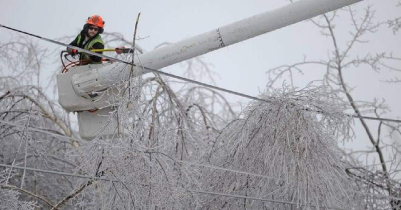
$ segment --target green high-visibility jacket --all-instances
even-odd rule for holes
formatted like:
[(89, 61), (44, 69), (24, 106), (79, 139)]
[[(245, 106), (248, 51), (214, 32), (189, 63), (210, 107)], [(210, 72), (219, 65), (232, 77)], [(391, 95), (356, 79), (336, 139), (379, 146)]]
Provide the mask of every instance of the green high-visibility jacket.
[[(98, 43), (102, 44), (103, 48), (100, 49), (104, 49), (104, 42), (99, 34), (96, 35), (83, 46), (80, 48), (86, 49), (84, 50), (99, 49), (97, 48), (93, 48), (93, 46), (97, 43)], [(89, 60), (91, 64), (92, 63), (101, 63), (100, 58), (99, 61), (93, 61), (93, 59), (91, 59), (91, 56), (85, 53), (80, 53), (80, 60)], [(82, 36), (83, 35), (79, 34), (76, 39), (76, 42), (78, 46), (80, 46), (84, 40), (83, 41)], [(102, 54), (101, 51), (100, 54)]]

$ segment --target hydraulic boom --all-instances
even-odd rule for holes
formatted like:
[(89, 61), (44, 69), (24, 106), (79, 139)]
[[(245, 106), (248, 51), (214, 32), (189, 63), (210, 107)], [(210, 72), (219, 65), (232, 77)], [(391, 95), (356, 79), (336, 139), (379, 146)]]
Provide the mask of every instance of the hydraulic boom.
[[(184, 40), (135, 57), (134, 77), (146, 73), (146, 68), (159, 69), (231, 45), (293, 24), (361, 1), (363, 0), (301, 0), (278, 9), (253, 16), (196, 36)], [(59, 97), (60, 104), (68, 111), (80, 111), (98, 109), (108, 107), (107, 102), (107, 97), (98, 98), (99, 92), (107, 90), (117, 82), (128, 78), (132, 67), (123, 63), (115, 63), (111, 64), (80, 66), (71, 70), (67, 73), (58, 75)], [(80, 123), (80, 128), (96, 121), (96, 113), (90, 113), (84, 112), (79, 115)], [(90, 134), (84, 136), (87, 138), (93, 138), (92, 134), (99, 126), (95, 124), (94, 128), (86, 129)], [(83, 122), (87, 119), (91, 119), (91, 122)]]

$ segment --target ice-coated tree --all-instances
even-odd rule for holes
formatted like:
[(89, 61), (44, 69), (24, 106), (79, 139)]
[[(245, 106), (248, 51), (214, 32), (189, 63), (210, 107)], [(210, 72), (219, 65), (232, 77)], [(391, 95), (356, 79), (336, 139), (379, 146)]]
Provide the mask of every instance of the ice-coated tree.
[[(375, 25), (371, 6), (363, 11), (346, 10), (351, 18), (351, 42), (341, 45), (337, 43), (334, 24), (336, 15), (344, 16), (345, 10), (312, 20), (334, 42), (334, 51), (326, 61), (310, 62), (271, 69), (268, 89), (259, 95), (260, 100), (253, 101), (237, 112), (220, 91), (187, 83), (156, 74), (149, 74), (139, 77), (126, 78), (118, 82), (115, 87), (122, 93), (109, 102), (115, 107), (108, 117), (118, 122), (114, 134), (110, 136), (99, 135), (91, 141), (82, 140), (77, 133), (69, 114), (58, 105), (49, 93), (54, 87), (54, 80), (48, 85), (43, 84), (41, 73), (45, 67), (44, 63), (55, 56), (28, 37), (18, 37), (0, 44), (0, 163), (9, 167), (0, 167), (0, 208), (15, 209), (214, 209), (396, 209), (400, 198), (400, 186), (397, 176), (399, 172), (399, 145), (380, 133), (377, 138), (368, 135), (372, 149), (365, 156), (375, 155), (379, 156), (379, 166), (365, 165), (338, 145), (353, 139), (352, 118), (345, 112), (351, 109), (355, 115), (362, 115), (369, 111), (379, 118), (382, 108), (386, 108), (380, 103), (357, 103), (343, 76), (344, 70), (353, 66), (367, 64), (375, 70), (386, 67), (386, 60), (400, 60), (394, 55), (382, 53), (362, 58), (353, 55), (351, 49), (360, 42), (363, 35), (386, 26), (397, 35), (399, 26), (399, 17)], [(288, 82), (273, 88), (274, 84), (287, 74), (294, 76), (293, 71), (302, 71), (299, 65), (318, 62), (327, 71), (321, 82), (314, 82), (300, 89)], [(213, 83), (213, 73), (201, 58), (195, 58), (184, 62), (185, 76), (198, 81), (202, 74), (207, 82)], [(132, 45), (133, 43), (117, 33), (105, 33), (104, 38), (109, 46)], [(394, 133), (400, 133), (400, 124), (384, 122), (379, 123), (378, 131), (387, 126)], [(144, 53), (144, 49), (136, 45), (136, 53)], [(118, 57), (130, 61), (132, 54)], [(364, 127), (367, 134), (371, 133), (373, 128), (369, 126)], [(72, 38), (66, 37), (59, 40), (66, 42)], [(356, 17), (364, 12), (361, 20)], [(358, 119), (363, 125), (367, 120)], [(393, 77), (390, 82), (398, 82)], [(45, 170), (36, 171), (31, 168)]]
[[(400, 16), (389, 19), (381, 19), (376, 16), (377, 11), (373, 5), (365, 4), (365, 9), (357, 11), (351, 7), (310, 20), (319, 29), (321, 34), (327, 38), (328, 44), (328, 54), (315, 60), (310, 60), (306, 58), (301, 62), (272, 68), (267, 72), (269, 76), (268, 87), (273, 87), (282, 80), (290, 81), (291, 86), (296, 86), (294, 82), (303, 75), (311, 75), (306, 69), (322, 70), (320, 80), (348, 102), (349, 106), (348, 113), (352, 113), (358, 116), (369, 116), (378, 118), (388, 116), (400, 119), (391, 110), (384, 97), (371, 94), (371, 101), (361, 100), (361, 96), (355, 93), (355, 89), (364, 89), (360, 85), (358, 88), (356, 82), (349, 79), (351, 72), (357, 71), (362, 80), (370, 80), (369, 84), (378, 83), (377, 79), (366, 76), (368, 70), (378, 75), (382, 73), (388, 76), (380, 81), (381, 82), (395, 88), (399, 87), (401, 70), (400, 66), (401, 56), (397, 48), (386, 51), (377, 51), (374, 45), (373, 38), (380, 40), (386, 34), (393, 34), (399, 36)], [(396, 197), (400, 197), (401, 187), (399, 168), (401, 162), (399, 158), (401, 146), (399, 140), (401, 133), (401, 124), (385, 121), (369, 122), (364, 119), (356, 118), (354, 123), (361, 127), (353, 141), (366, 142), (368, 149), (349, 149), (345, 143), (344, 155), (352, 164), (345, 169), (354, 180), (359, 189), (367, 193), (385, 194), (390, 197), (385, 199), (368, 195), (364, 199), (364, 209), (379, 209), (400, 208), (400, 202)], [(394, 6), (400, 7), (400, 2), (393, 1)], [(344, 18), (350, 20), (345, 23)]]

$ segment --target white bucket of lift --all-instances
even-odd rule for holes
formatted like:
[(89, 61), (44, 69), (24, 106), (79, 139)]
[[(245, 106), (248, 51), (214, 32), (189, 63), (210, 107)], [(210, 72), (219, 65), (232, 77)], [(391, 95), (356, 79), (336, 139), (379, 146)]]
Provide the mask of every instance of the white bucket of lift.
[(118, 124), (117, 116), (113, 116), (114, 107), (105, 107), (107, 108), (100, 109), (96, 111), (86, 111), (78, 112), (78, 116), (79, 132), (80, 136), (84, 139), (91, 140), (99, 136), (108, 138), (112, 138), (118, 136), (125, 135), (128, 131)]

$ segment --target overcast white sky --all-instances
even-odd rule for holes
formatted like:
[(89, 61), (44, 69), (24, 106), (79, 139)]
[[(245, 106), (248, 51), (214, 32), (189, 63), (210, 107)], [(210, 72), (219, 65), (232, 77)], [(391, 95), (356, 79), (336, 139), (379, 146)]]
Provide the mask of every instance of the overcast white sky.
[[(48, 0), (24, 1), (20, 0), (0, 0), (0, 23), (49, 38), (59, 38), (66, 35), (75, 35), (81, 29), (87, 18), (93, 14), (99, 14), (105, 19), (105, 31), (122, 33), (127, 39), (131, 39), (137, 15), (141, 11), (141, 15), (137, 36), (146, 38), (136, 42), (143, 48), (149, 51), (162, 42), (175, 42), (219, 27), (244, 18), (288, 4), (285, 0), (196, 0), (171, 0), (167, 1), (145, 0), (114, 1), (106, 0), (93, 1), (71, 0), (62, 1)], [(329, 52), (330, 40), (320, 35), (319, 30), (309, 22), (304, 22), (228, 47), (203, 56), (205, 61), (213, 64), (213, 70), (219, 74), (221, 78), (216, 80), (218, 86), (255, 96), (263, 89), (267, 81), (266, 70), (284, 64), (290, 64), (302, 61), (305, 54), (310, 59), (326, 59)], [(355, 97), (360, 100), (370, 100), (374, 97), (385, 97), (397, 115), (386, 116), (393, 118), (401, 115), (400, 97), (401, 85), (378, 84), (377, 80), (385, 79), (387, 75), (380, 73), (368, 72), (364, 69), (355, 69), (345, 73), (345, 79), (355, 87)], [(364, 55), (368, 52), (376, 53), (385, 50), (393, 51), (395, 56), (401, 57), (401, 33), (394, 35), (389, 29), (370, 37), (371, 46), (358, 48), (358, 53)], [(395, 8), (395, 0), (366, 0), (355, 7), (360, 9), (368, 5), (374, 5), (377, 10), (377, 18), (394, 17), (401, 13), (401, 7)], [(15, 34), (0, 27), (0, 42), (6, 42), (9, 36)], [(312, 73), (300, 78), (300, 86), (305, 84), (317, 74)], [(348, 16), (338, 23), (339, 28), (349, 23)], [(174, 73), (174, 66), (164, 70)], [(348, 35), (344, 30), (340, 39)], [(58, 69), (46, 69), (46, 71), (58, 71)], [(233, 100), (241, 100), (237, 97), (229, 97)], [(316, 72), (320, 69), (309, 69)]]

